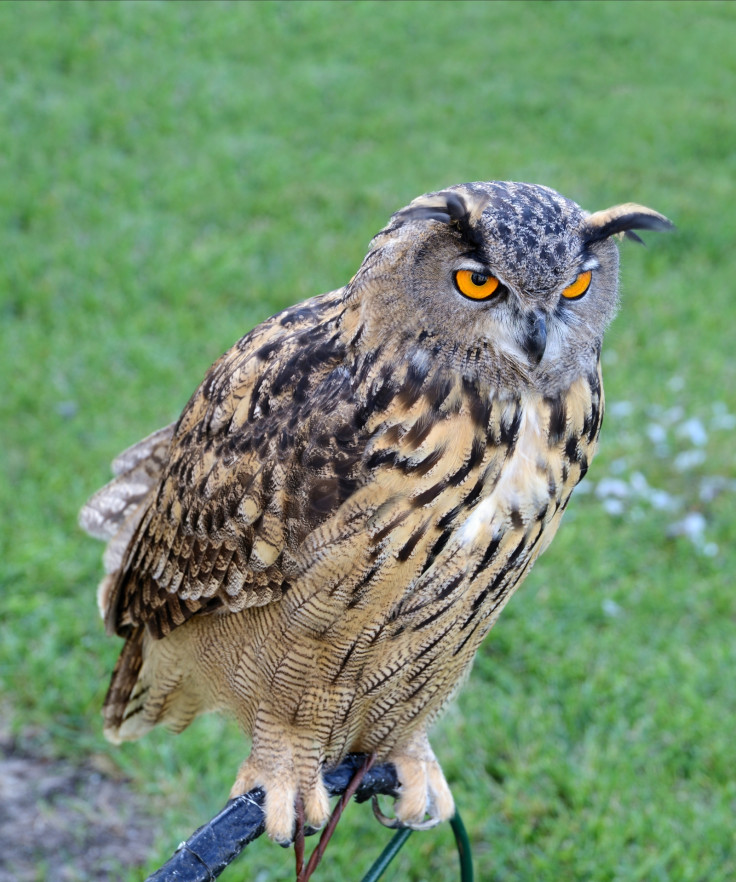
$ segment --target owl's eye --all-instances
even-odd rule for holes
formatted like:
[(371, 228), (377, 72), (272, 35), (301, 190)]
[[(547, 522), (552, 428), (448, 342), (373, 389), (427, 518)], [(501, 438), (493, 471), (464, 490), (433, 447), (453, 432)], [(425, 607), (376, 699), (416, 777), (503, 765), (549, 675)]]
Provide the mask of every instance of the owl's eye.
[(454, 276), (456, 286), (462, 295), (474, 300), (484, 300), (489, 298), (495, 293), (499, 286), (499, 280), (495, 277), (468, 270), (458, 270)]
[(569, 300), (573, 300), (581, 298), (587, 291), (591, 283), (592, 275), (592, 271), (585, 271), (578, 275), (575, 281), (563, 290), (562, 296)]

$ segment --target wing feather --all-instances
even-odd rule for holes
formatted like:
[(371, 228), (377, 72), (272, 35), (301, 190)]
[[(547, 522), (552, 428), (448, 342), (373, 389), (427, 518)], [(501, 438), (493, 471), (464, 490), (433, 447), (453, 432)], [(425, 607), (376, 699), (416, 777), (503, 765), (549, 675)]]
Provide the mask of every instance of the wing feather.
[[(155, 636), (162, 636), (196, 613), (223, 607), (231, 611), (279, 599), (284, 583), (281, 560), (285, 546), (297, 544), (313, 524), (329, 515), (345, 496), (351, 480), (314, 467), (315, 432), (349, 395), (349, 376), (338, 369), (345, 359), (345, 344), (336, 332), (337, 321), (344, 308), (338, 291), (277, 315), (245, 337), (213, 366), (176, 425), (150, 437), (167, 440), (165, 460), (161, 462), (161, 445), (136, 445), (115, 461), (126, 471), (94, 497), (85, 509), (82, 526), (103, 538), (112, 538), (108, 550), (114, 546), (102, 599), (107, 627), (123, 634), (144, 623)], [(102, 524), (101, 503), (120, 498), (120, 480), (126, 478), (130, 487), (140, 472), (149, 479), (130, 496), (128, 526), (124, 533)], [(295, 396), (291, 381), (296, 373), (307, 382)], [(345, 467), (345, 454), (336, 463)]]

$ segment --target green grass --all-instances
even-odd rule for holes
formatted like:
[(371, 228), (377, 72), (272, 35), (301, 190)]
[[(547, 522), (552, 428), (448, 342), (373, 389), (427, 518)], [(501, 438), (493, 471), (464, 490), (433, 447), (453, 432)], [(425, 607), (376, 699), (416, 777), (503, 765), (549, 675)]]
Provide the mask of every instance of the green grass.
[[(592, 210), (632, 199), (653, 206), (678, 223), (674, 236), (647, 235), (648, 249), (622, 246), (623, 307), (607, 338), (604, 361), (609, 412), (589, 486), (614, 476), (631, 488), (619, 511), (592, 492), (573, 500), (562, 531), (479, 653), (471, 679), (433, 738), (472, 838), (478, 879), (502, 882), (725, 882), (736, 877), (733, 825), (736, 791), (734, 427), (736, 372), (733, 338), (736, 212), (736, 6), (728, 2), (592, 3), (6, 3), (0, 4), (0, 223), (1, 505), (0, 566), (0, 682), (16, 728), (44, 731), (48, 753), (77, 760), (91, 753), (107, 753), (160, 808), (158, 850), (132, 879), (145, 878), (187, 834), (221, 806), (245, 748), (230, 724), (204, 718), (176, 739), (162, 732), (118, 750), (102, 742), (99, 709), (119, 644), (104, 636), (93, 599), (102, 549), (75, 527), (78, 508), (107, 477), (107, 462), (124, 447), (176, 416), (213, 359), (258, 321), (288, 304), (345, 283), (390, 213), (429, 189), (468, 180), (515, 179), (549, 184)], [(356, 879), (388, 838), (365, 807), (353, 806), (316, 879)], [(413, 836), (386, 879), (457, 879), (449, 829)], [(293, 858), (269, 842), (259, 841), (222, 879), (289, 879)], [(693, 510), (706, 516), (705, 532), (695, 541), (667, 535), (671, 525)], [(680, 501), (671, 511), (634, 492), (636, 475)], [(700, 447), (686, 437), (688, 419), (698, 419), (708, 435)], [(704, 479), (731, 481), (714, 498), (701, 498)], [(678, 469), (678, 453), (702, 449), (702, 462)]]

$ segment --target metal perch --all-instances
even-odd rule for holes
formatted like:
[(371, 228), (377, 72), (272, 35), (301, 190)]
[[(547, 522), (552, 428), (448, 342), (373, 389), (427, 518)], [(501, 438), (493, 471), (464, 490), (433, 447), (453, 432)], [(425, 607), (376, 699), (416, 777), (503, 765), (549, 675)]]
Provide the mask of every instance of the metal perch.
[[(228, 802), (220, 812), (179, 846), (173, 856), (159, 869), (149, 876), (146, 882), (168, 882), (173, 879), (182, 882), (208, 882), (218, 877), (245, 847), (261, 835), (266, 828), (263, 807), (266, 792), (261, 788), (256, 788)], [(397, 796), (399, 784), (393, 764), (385, 764), (368, 768), (356, 791), (355, 797), (358, 802), (363, 802), (377, 795)], [(324, 781), (330, 796), (340, 796), (345, 790), (366, 759), (360, 755), (349, 755), (337, 768), (324, 772)], [(376, 882), (411, 834), (410, 829), (402, 829), (397, 832), (364, 878), (363, 882)], [(460, 817), (457, 813), (451, 822), (459, 853), (462, 882), (472, 882), (473, 875), (469, 841)]]

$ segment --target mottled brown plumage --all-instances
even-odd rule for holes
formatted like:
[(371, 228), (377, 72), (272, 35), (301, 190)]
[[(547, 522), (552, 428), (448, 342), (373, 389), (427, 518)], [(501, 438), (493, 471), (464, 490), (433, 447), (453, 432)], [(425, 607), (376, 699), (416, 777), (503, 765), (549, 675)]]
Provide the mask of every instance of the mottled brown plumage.
[(160, 722), (179, 732), (201, 711), (231, 711), (254, 743), (231, 792), (266, 786), (267, 831), (278, 840), (291, 839), (297, 793), (303, 797), (307, 822), (322, 825), (329, 809), (320, 771), (353, 751), (395, 762), (402, 787), (395, 814), (406, 824), (445, 819), (453, 813), (452, 797), (427, 740), (426, 730), (462, 682), (479, 644), (556, 530), (574, 486), (584, 476), (594, 452), (604, 408), (599, 359), (603, 331), (616, 310), (618, 256), (611, 235), (637, 229), (666, 229), (670, 223), (652, 210), (629, 204), (591, 215), (550, 189), (533, 185), (491, 182), (464, 185), (416, 199), (379, 233), (357, 274), (346, 287), (297, 305), (259, 325), (217, 361), (177, 421), (125, 452), (113, 465), (117, 478), (91, 499), (81, 516), (84, 528), (109, 542), (99, 600), (107, 628), (126, 638), (105, 705), (105, 733), (115, 742), (136, 738)]

